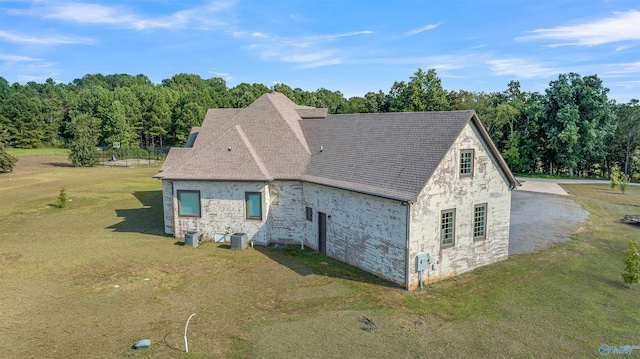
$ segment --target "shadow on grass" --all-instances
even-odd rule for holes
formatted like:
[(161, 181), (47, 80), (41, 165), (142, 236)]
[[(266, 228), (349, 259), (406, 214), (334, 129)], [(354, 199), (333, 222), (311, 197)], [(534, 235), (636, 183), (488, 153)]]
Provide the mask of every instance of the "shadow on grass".
[(122, 221), (106, 228), (112, 229), (116, 232), (130, 232), (165, 236), (164, 229), (162, 201), (162, 190), (156, 190), (154, 191), (137, 191), (132, 193), (142, 204), (143, 208), (121, 209), (115, 209), (118, 218), (122, 218)]
[(46, 162), (42, 164), (57, 167), (74, 167), (72, 163), (60, 162)]
[(403, 288), (395, 284), (384, 280), (356, 267), (350, 265), (328, 257), (309, 248), (301, 249), (299, 245), (287, 245), (285, 246), (256, 246), (254, 249), (277, 263), (286, 267), (295, 272), (301, 276), (318, 275), (349, 280), (369, 284), (371, 284), (393, 288)]
[(169, 336), (169, 335), (174, 333), (170, 332), (163, 337), (163, 341), (166, 346), (171, 349), (177, 351), (183, 352), (185, 351), (181, 349), (176, 347), (171, 346), (167, 341), (167, 336)]

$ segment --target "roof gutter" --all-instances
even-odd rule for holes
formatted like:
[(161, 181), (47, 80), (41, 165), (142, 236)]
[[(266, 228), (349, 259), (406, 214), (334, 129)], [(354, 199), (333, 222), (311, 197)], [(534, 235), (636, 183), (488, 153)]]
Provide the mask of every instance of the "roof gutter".
[(177, 181), (197, 181), (220, 182), (271, 182), (274, 180), (272, 179), (219, 179), (197, 178), (186, 178), (164, 177), (158, 177), (154, 176), (151, 178), (157, 178), (162, 180)]

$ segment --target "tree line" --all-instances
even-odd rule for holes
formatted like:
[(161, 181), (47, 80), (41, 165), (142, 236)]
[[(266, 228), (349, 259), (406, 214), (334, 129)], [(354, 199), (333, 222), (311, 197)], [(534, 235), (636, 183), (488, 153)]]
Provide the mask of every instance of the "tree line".
[(178, 74), (155, 85), (144, 75), (86, 75), (67, 84), (48, 79), (44, 83), (10, 84), (0, 76), (0, 145), (23, 148), (45, 147), (108, 146), (117, 141), (124, 146), (180, 146), (184, 144), (192, 127), (201, 124), (208, 108), (244, 108), (265, 93), (273, 91), (281, 92), (297, 104), (326, 108), (333, 114), (417, 111), (476, 110), (495, 143), (514, 172), (523, 173), (545, 172), (555, 174), (608, 177), (613, 170), (640, 177), (640, 107), (636, 99), (622, 105), (608, 99), (608, 90), (597, 75), (584, 76), (574, 73), (560, 74), (543, 93), (522, 91), (519, 81), (510, 81), (505, 90), (499, 92), (447, 91), (442, 86), (435, 69), (418, 70), (406, 81), (396, 81), (387, 92), (370, 92), (361, 97), (345, 98), (342, 93), (322, 88), (312, 92), (279, 84), (272, 86), (245, 83), (229, 88), (222, 78), (205, 79), (193, 74)]

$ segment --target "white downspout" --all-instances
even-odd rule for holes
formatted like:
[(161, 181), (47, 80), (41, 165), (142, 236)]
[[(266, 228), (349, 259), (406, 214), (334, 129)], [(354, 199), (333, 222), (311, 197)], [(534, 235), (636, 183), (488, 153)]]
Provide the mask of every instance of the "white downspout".
[(175, 213), (176, 213), (175, 209), (176, 205), (176, 194), (174, 189), (174, 185), (173, 181), (169, 181), (169, 182), (171, 186), (171, 200), (172, 198), (171, 205), (171, 210), (173, 226), (173, 233), (174, 239), (176, 235), (177, 219)]
[(410, 272), (411, 268), (410, 251), (410, 223), (411, 207), (411, 203), (407, 201), (402, 204), (406, 206), (406, 262), (405, 285), (405, 289), (408, 290), (410, 289)]
[[(304, 184), (301, 180), (300, 184), (301, 186), (301, 198), (303, 206), (305, 204), (304, 189)], [(304, 251), (304, 239), (305, 235), (303, 234), (301, 237), (301, 250)], [(305, 210), (305, 214), (304, 212), (305, 217), (303, 220), (307, 221), (306, 220), (306, 207)], [(305, 227), (308, 225), (305, 221)], [(314, 216), (312, 214), (312, 220)]]

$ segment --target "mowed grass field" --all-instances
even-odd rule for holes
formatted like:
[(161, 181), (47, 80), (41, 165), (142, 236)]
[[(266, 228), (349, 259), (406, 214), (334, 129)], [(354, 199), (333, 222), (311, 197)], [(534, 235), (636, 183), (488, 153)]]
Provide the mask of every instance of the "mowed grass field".
[[(63, 154), (30, 155), (23, 152), (13, 173), (0, 175), (0, 357), (5, 358), (412, 358), (531, 358), (600, 357), (599, 346), (640, 345), (640, 289), (627, 290), (620, 279), (628, 239), (640, 239), (640, 227), (618, 222), (624, 213), (640, 213), (640, 188), (633, 187), (624, 195), (601, 185), (573, 185), (565, 187), (591, 215), (583, 228), (572, 240), (542, 252), (522, 255), (410, 293), (354, 268), (298, 247), (231, 250), (227, 245), (206, 243), (197, 248), (182, 247), (180, 241), (164, 234), (160, 182), (152, 178), (159, 166), (72, 168)], [(54, 207), (61, 186), (65, 186), (70, 200), (66, 209)], [(137, 351), (130, 348), (140, 339), (152, 339), (152, 348)], [(184, 329), (187, 318), (194, 313), (188, 328), (189, 353), (184, 353)], [(371, 319), (377, 328), (367, 331), (363, 318)]]

